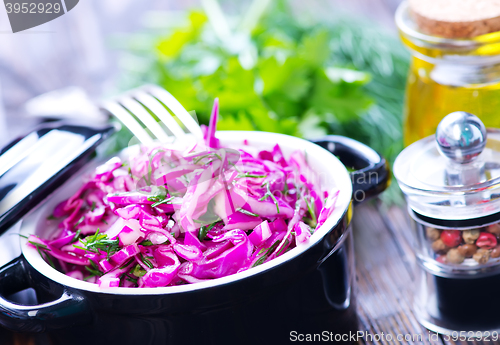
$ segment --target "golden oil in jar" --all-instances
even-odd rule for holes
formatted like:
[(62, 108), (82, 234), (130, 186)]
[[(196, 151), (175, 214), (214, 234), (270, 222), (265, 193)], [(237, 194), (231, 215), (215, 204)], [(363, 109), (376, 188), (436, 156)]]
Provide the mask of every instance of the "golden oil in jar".
[(454, 111), (466, 111), (477, 115), (487, 127), (495, 127), (500, 128), (500, 32), (491, 33), (468, 39), (450, 39), (426, 35), (418, 31), (409, 14), (407, 4), (403, 3), (398, 10), (396, 18), (403, 43), (409, 48), (412, 54), (412, 59), (408, 76), (406, 94), (404, 114), (404, 140), (406, 146), (420, 139), (435, 133), (437, 126), (443, 117)]

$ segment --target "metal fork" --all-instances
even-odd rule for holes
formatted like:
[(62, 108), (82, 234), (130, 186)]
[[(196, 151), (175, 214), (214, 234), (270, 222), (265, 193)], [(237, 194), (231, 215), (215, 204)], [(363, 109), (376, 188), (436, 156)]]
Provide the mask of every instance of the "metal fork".
[(145, 127), (161, 142), (166, 142), (170, 140), (171, 136), (165, 132), (161, 125), (151, 114), (156, 115), (169, 131), (176, 137), (180, 137), (186, 135), (185, 131), (171, 114), (170, 110), (184, 126), (186, 130), (199, 139), (203, 138), (203, 134), (199, 125), (195, 119), (190, 115), (177, 99), (164, 89), (155, 85), (146, 85), (127, 92), (111, 100), (101, 103), (101, 108), (105, 110), (117, 118), (136, 136), (138, 140), (144, 144), (150, 144), (155, 140), (134, 117), (140, 120)]

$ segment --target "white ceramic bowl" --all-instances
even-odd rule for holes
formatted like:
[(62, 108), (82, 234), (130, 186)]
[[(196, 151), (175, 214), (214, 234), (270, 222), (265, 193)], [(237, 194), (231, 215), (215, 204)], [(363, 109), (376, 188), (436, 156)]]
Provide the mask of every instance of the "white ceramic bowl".
[[(31, 266), (41, 273), (57, 283), (77, 289), (109, 294), (140, 295), (178, 293), (202, 289), (233, 282), (270, 269), (301, 254), (319, 241), (337, 224), (348, 208), (351, 201), (352, 191), (352, 186), (349, 174), (343, 164), (330, 152), (311, 142), (298, 138), (276, 133), (241, 131), (218, 131), (217, 135), (223, 147), (241, 147), (246, 138), (249, 146), (262, 150), (271, 150), (274, 145), (279, 144), (286, 159), (294, 150), (301, 150), (306, 153), (309, 166), (318, 174), (323, 190), (330, 191), (337, 187), (340, 191), (336, 203), (335, 210), (321, 228), (311, 236), (308, 244), (297, 247), (270, 261), (246, 271), (209, 281), (193, 284), (168, 287), (150, 288), (101, 288), (96, 284), (78, 280), (70, 277), (54, 269), (42, 259), (37, 250), (26, 245), (27, 240), (21, 237), (21, 244), (24, 256)], [(51, 215), (56, 205), (70, 196), (83, 184), (82, 173), (66, 183), (60, 188), (42, 205), (34, 212), (25, 218), (21, 227), (21, 234), (26, 236), (34, 234), (42, 238), (47, 237), (46, 231), (53, 229), (48, 227), (46, 218)], [(135, 148), (131, 147), (122, 153), (122, 158), (126, 159), (127, 153)], [(97, 164), (93, 164), (91, 169), (85, 172), (92, 171)]]

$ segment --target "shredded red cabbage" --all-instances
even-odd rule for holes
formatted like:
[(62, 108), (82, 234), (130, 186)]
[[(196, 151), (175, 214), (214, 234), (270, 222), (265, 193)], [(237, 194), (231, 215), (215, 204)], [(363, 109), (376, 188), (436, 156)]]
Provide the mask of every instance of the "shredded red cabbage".
[(312, 234), (321, 226), (334, 210), (338, 191), (322, 192), (317, 176), (308, 165), (302, 151), (296, 151), (286, 160), (278, 144), (269, 151), (261, 151), (253, 155), (246, 151), (223, 148), (214, 136), (219, 102), (215, 102), (209, 128), (204, 127), (205, 136), (204, 141), (188, 148), (172, 144), (141, 148), (141, 152), (125, 163), (116, 158), (97, 168), (95, 172), (73, 196), (56, 207), (52, 214), (60, 226), (50, 240), (29, 236), (28, 245), (37, 248), (47, 261), (57, 269), (74, 278), (95, 283), (102, 287), (160, 287), (194, 283), (222, 277), (246, 270), (271, 260), (298, 246), (307, 244)]

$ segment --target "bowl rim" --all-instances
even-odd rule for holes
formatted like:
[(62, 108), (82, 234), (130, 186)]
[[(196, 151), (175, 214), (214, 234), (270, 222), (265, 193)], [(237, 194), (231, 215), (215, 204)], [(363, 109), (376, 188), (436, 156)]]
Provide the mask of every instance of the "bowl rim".
[[(343, 218), (351, 205), (352, 185), (348, 171), (335, 155), (323, 148), (307, 140), (282, 134), (266, 132), (259, 132), (257, 138), (254, 131), (218, 131), (216, 137), (223, 142), (229, 141), (233, 144), (247, 140), (249, 146), (264, 146), (268, 149), (272, 148), (277, 142), (285, 152), (289, 148), (296, 148), (304, 150), (309, 157), (314, 157), (317, 163), (327, 167), (336, 186), (340, 187), (335, 209), (319, 230), (312, 234), (307, 244), (299, 246), (270, 261), (242, 272), (203, 282), (174, 286), (150, 288), (128, 288), (124, 287), (100, 288), (97, 284), (83, 281), (70, 277), (52, 268), (39, 254), (36, 249), (26, 245), (27, 239), (20, 235), (20, 243), (23, 255), (29, 264), (44, 276), (64, 286), (97, 293), (121, 295), (150, 295), (182, 293), (211, 288), (235, 282), (270, 270), (297, 257), (322, 240)], [(47, 199), (22, 220), (19, 234), (27, 236), (34, 233), (37, 226), (47, 212)], [(76, 181), (81, 185), (81, 178), (86, 169), (84, 168), (77, 174), (75, 179), (71, 179), (62, 185), (50, 198), (55, 197), (60, 201), (65, 198), (57, 198), (58, 194)], [(342, 241), (345, 236), (341, 236), (338, 242)], [(128, 150), (124, 149), (116, 156)]]

